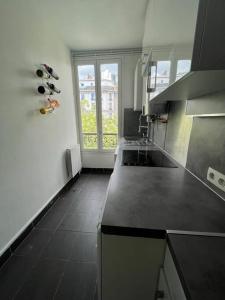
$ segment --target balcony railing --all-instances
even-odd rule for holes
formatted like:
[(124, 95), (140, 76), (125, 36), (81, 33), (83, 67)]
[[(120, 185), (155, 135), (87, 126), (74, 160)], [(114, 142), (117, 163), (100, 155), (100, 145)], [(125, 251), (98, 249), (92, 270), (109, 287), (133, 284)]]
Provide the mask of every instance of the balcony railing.
[[(116, 148), (118, 143), (118, 134), (116, 133), (103, 133), (102, 136), (102, 146), (103, 150), (111, 150)], [(89, 150), (94, 150), (98, 149), (98, 142), (99, 137), (97, 133), (82, 133), (83, 139), (83, 148)]]

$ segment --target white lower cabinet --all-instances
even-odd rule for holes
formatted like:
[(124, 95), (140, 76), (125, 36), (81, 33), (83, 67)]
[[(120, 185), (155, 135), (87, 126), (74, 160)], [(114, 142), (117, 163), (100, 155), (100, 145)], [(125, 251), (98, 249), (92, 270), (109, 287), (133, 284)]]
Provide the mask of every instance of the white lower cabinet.
[(98, 239), (98, 255), (99, 259), (98, 268), (98, 290), (99, 300), (135, 300), (139, 299), (144, 300), (187, 300), (183, 289), (173, 260), (165, 239), (161, 239), (105, 234), (99, 232)]
[(187, 300), (182, 286), (179, 277), (172, 257), (169, 249), (167, 245), (166, 249), (165, 258), (164, 262), (163, 267), (160, 272), (160, 276), (158, 284), (158, 288), (156, 294), (157, 295), (156, 299), (173, 300)]
[(164, 259), (166, 243), (165, 239), (159, 239), (138, 237), (101, 234), (101, 276), (101, 286), (100, 291), (101, 295), (98, 299), (105, 300), (135, 300), (139, 299), (144, 300), (155, 300), (155, 293), (157, 288), (160, 266), (162, 266)]

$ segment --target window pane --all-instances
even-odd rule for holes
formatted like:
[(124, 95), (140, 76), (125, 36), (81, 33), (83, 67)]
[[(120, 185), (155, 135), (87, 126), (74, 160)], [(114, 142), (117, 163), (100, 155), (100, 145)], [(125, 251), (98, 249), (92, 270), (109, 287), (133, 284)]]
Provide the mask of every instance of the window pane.
[[(112, 149), (116, 148), (117, 143), (118, 127), (118, 66), (117, 62), (112, 64), (101, 64), (101, 96), (102, 116), (102, 120), (103, 142), (103, 149)], [(112, 135), (103, 135), (107, 133)]]
[[(155, 97), (169, 86), (170, 74), (170, 70), (171, 62), (169, 61), (157, 61), (157, 67), (156, 86), (156, 91), (152, 93), (151, 94), (151, 99)], [(151, 84), (153, 83), (155, 79), (155, 74), (154, 68), (153, 71), (151, 75)]]
[[(80, 96), (80, 106), (81, 122), (83, 137), (83, 145), (84, 149), (98, 149), (97, 130), (96, 105), (96, 101), (95, 78), (95, 70), (94, 65), (83, 65), (78, 67), (79, 88)], [(85, 135), (88, 133), (93, 135)]]
[(176, 81), (182, 77), (187, 73), (190, 71), (191, 64), (191, 60), (178, 60), (177, 65)]

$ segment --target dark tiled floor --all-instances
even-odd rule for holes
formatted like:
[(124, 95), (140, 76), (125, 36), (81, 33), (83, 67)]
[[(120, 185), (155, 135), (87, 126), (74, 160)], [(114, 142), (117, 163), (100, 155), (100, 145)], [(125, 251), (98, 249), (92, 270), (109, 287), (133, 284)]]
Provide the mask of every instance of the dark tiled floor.
[(8, 261), (0, 270), (0, 300), (9, 300), (13, 299), (18, 300), (46, 300), (50, 299), (83, 300), (96, 300), (96, 267), (97, 257), (96, 253), (97, 227), (101, 210), (104, 203), (107, 187), (110, 175), (102, 174), (82, 174), (78, 180), (53, 206), (36, 226), (36, 227), (20, 245)]

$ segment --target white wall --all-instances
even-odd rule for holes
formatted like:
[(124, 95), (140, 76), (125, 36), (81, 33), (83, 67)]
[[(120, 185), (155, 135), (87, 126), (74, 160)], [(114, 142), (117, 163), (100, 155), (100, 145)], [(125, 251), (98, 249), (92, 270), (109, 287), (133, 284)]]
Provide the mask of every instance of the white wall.
[[(0, 32), (1, 40), (0, 63), (1, 68), (0, 79), (0, 139), (1, 143), (0, 156), (0, 254), (12, 242), (19, 233), (48, 202), (65, 184), (68, 180), (65, 167), (64, 154), (65, 149), (76, 144), (76, 132), (70, 56), (69, 52), (58, 38), (57, 33), (51, 26), (51, 20), (46, 16), (50, 13), (44, 9), (44, 5), (40, 6), (36, 1), (21, 1), (2, 1), (0, 13)], [(40, 80), (35, 76), (35, 66), (41, 63), (46, 63), (54, 67), (60, 76), (60, 80), (56, 84), (63, 91), (58, 98), (61, 104), (60, 108), (54, 113), (46, 116), (40, 115), (39, 110), (42, 104), (43, 97), (34, 93)]]
[(83, 151), (82, 154), (82, 166), (85, 168), (109, 168), (109, 169), (114, 167), (114, 152), (98, 152), (92, 151), (94, 152), (88, 151)]

